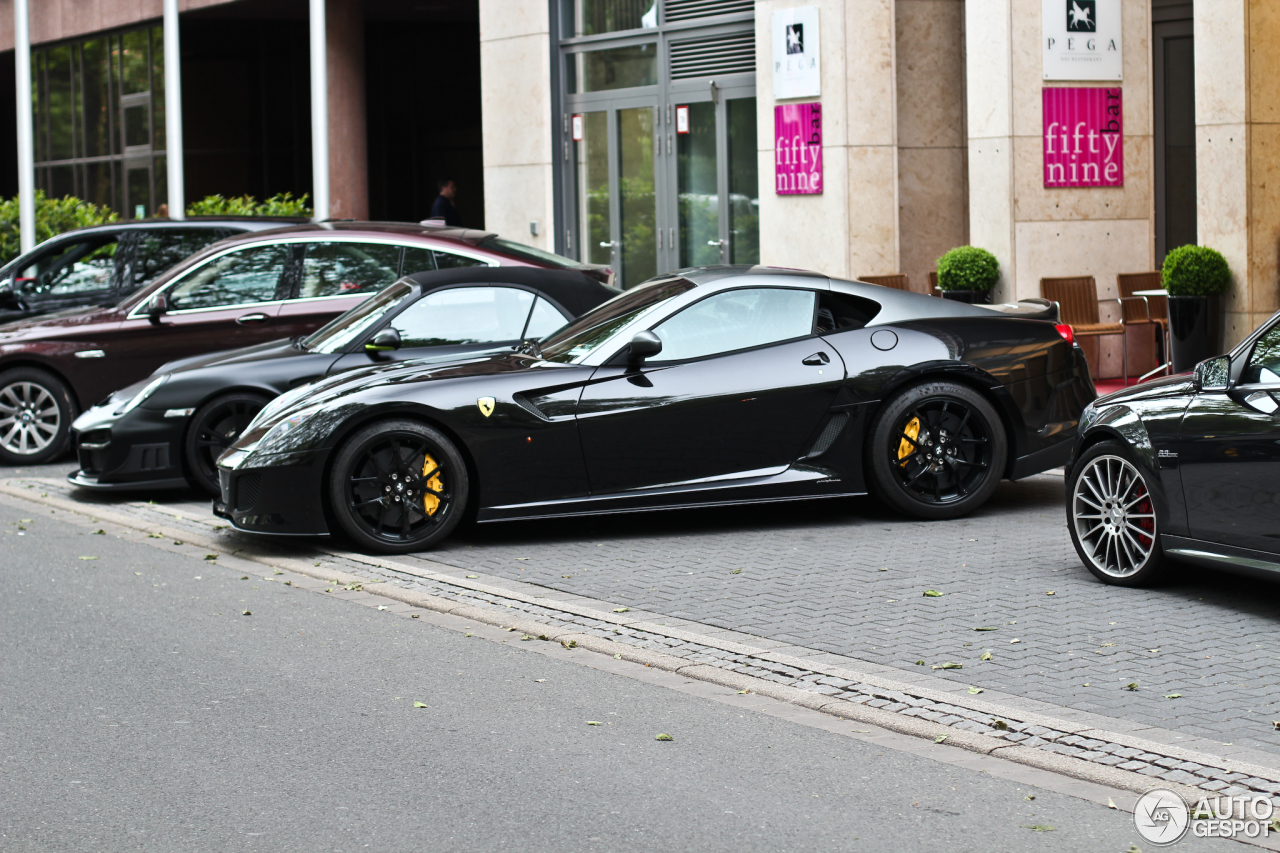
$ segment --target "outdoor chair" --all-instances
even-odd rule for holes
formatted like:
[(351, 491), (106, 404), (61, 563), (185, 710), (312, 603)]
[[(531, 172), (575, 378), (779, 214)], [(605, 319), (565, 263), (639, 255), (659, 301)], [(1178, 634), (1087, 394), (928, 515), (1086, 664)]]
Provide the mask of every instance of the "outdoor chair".
[(911, 291), (908, 275), (902, 274), (894, 274), (892, 275), (883, 275), (859, 276), (858, 280), (869, 283), (905, 291)]
[[(1128, 382), (1128, 359), (1126, 342), (1124, 338), (1126, 329), (1123, 317), (1124, 302), (1118, 299), (1098, 299), (1095, 278), (1091, 276), (1043, 278), (1039, 282), (1042, 297), (1058, 304), (1061, 322), (1070, 325), (1077, 338), (1117, 335), (1121, 337), (1122, 362), (1125, 386)], [(1114, 302), (1122, 306), (1122, 321), (1115, 323), (1105, 323), (1100, 320), (1099, 304), (1103, 302)], [(1099, 352), (1099, 368), (1101, 359)]]
[(1162, 362), (1167, 360), (1164, 351), (1168, 326), (1168, 315), (1167, 298), (1163, 296), (1135, 296), (1136, 291), (1160, 290), (1164, 288), (1161, 271), (1152, 272), (1117, 274), (1117, 285), (1123, 307), (1125, 325), (1152, 324), (1158, 326), (1158, 338), (1162, 351)]
[(929, 289), (929, 295), (941, 298), (942, 297), (942, 293), (938, 286), (938, 275), (936, 271), (931, 271), (928, 273)]

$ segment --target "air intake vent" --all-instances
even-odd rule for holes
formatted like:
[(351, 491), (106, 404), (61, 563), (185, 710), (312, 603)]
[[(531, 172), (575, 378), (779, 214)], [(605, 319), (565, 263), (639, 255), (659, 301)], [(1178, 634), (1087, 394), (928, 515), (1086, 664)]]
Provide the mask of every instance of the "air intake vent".
[(754, 30), (735, 34), (671, 42), (671, 79), (683, 79), (755, 72), (755, 51)]
[(693, 19), (712, 16), (750, 12), (754, 11), (754, 0), (665, 0), (665, 19), (669, 22)]
[(810, 459), (823, 455), (830, 448), (847, 423), (849, 418), (848, 414), (844, 412), (837, 412), (829, 418), (822, 432), (805, 458)]
[(246, 512), (252, 509), (257, 502), (261, 486), (261, 473), (249, 473), (242, 476), (235, 481), (236, 489), (235, 511), (240, 512)]

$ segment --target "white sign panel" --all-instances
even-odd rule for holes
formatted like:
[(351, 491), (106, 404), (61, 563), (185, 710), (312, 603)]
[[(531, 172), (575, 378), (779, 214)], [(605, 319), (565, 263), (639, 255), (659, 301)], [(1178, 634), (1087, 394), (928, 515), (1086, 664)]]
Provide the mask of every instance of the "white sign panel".
[(1043, 79), (1057, 81), (1119, 81), (1123, 77), (1121, 0), (1042, 0)]
[(818, 6), (804, 6), (772, 11), (772, 26), (773, 93), (775, 100), (809, 97), (820, 96), (819, 25), (818, 21), (819, 11)]

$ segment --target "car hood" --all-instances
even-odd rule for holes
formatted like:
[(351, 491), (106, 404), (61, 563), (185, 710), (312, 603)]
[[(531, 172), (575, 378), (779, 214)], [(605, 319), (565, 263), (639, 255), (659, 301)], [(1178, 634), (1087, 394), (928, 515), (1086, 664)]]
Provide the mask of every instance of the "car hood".
[(227, 350), (179, 359), (166, 363), (156, 370), (155, 374), (192, 370), (209, 367), (222, 366), (280, 358), (294, 357), (305, 352), (294, 345), (294, 339), (280, 339), (264, 343), (232, 350)]
[(1179, 374), (1128, 387), (1099, 398), (1093, 402), (1093, 408), (1098, 409), (1108, 405), (1140, 402), (1144, 400), (1191, 394), (1195, 392), (1195, 387), (1190, 374)]
[(62, 333), (112, 320), (116, 312), (115, 306), (88, 308), (78, 307), (10, 322), (0, 325), (0, 344), (52, 337), (57, 337)]

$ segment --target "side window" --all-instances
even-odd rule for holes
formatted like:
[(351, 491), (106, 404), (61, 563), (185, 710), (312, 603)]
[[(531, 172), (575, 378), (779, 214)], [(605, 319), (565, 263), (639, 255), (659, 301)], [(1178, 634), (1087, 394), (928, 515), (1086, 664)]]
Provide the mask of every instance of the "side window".
[(472, 267), (481, 267), (490, 265), (485, 261), (479, 260), (443, 251), (436, 250), (434, 251), (436, 263), (438, 269), (446, 269)]
[(535, 303), (526, 329), (522, 337), (540, 339), (552, 333), (561, 327), (570, 319), (565, 316), (545, 299), (538, 297)]
[(1265, 333), (1255, 344), (1241, 379), (1242, 384), (1269, 384), (1280, 385), (1280, 324)]
[(305, 299), (345, 295), (376, 293), (396, 280), (400, 262), (401, 247), (384, 244), (341, 242), (320, 242), (307, 245), (301, 281), (295, 298)]
[(170, 310), (184, 310), (220, 307), (276, 300), (277, 286), (292, 255), (292, 247), (289, 243), (242, 249), (223, 255), (193, 271), (167, 292)]
[(657, 326), (654, 331), (663, 342), (662, 353), (655, 359), (663, 361), (691, 359), (807, 336), (813, 333), (815, 298), (814, 291), (777, 288), (750, 288), (719, 293), (694, 304)]
[[(226, 235), (226, 231), (211, 229), (166, 229), (148, 233), (137, 232), (132, 245), (127, 247), (127, 256), (122, 266), (120, 287), (122, 296), (134, 291), (186, 258)], [(126, 249), (126, 240), (122, 238), (122, 249)]]
[(534, 300), (534, 295), (524, 290), (502, 287), (461, 287), (437, 291), (422, 298), (395, 318), (391, 323), (400, 334), (404, 347), (422, 347), (512, 341), (520, 339)]
[(84, 241), (64, 243), (37, 259), (32, 264), (16, 273), (17, 284), (24, 295), (37, 298), (42, 297), (84, 294), (109, 290), (115, 270), (117, 239), (114, 234)]
[(404, 252), (401, 275), (406, 276), (419, 272), (435, 270), (435, 253), (429, 249), (418, 247), (407, 247)]

